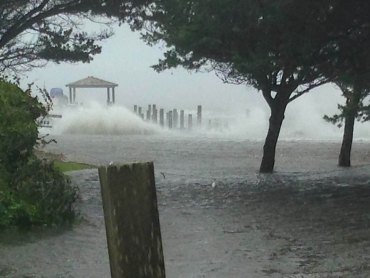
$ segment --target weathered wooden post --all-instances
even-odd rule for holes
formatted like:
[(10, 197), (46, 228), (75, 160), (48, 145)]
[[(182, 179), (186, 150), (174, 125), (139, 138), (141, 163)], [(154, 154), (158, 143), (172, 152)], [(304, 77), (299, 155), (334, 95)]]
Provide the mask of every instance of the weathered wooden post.
[(188, 117), (188, 128), (189, 130), (192, 129), (192, 114), (189, 114)]
[(99, 170), (104, 213), (110, 263), (111, 278), (129, 278), (133, 277), (144, 278), (165, 278), (165, 271), (162, 245), (154, 175), (154, 167), (152, 162), (146, 163), (137, 163), (126, 165), (112, 165), (105, 167), (100, 167)]
[(148, 108), (146, 112), (146, 121), (150, 121), (151, 117), (151, 105), (148, 105)]
[(160, 116), (160, 126), (162, 126), (163, 128), (164, 124), (164, 110), (162, 107), (159, 112)]
[(151, 105), (148, 105), (148, 108), (146, 116), (146, 120), (149, 121), (151, 120), (151, 112), (152, 114), (151, 109)]
[(72, 87), (69, 87), (69, 103), (72, 104)]
[(152, 119), (153, 123), (157, 123), (157, 120), (158, 112), (155, 104), (153, 104), (152, 107)]
[(172, 113), (174, 112), (170, 111), (167, 113), (168, 122), (168, 126), (171, 130), (172, 129), (173, 121), (173, 117)]
[(173, 128), (177, 129), (178, 125), (178, 113), (177, 109), (173, 109), (172, 116), (173, 114)]
[(73, 91), (73, 104), (76, 104), (76, 89), (74, 86)]
[(110, 95), (110, 91), (108, 86), (107, 91), (107, 105), (109, 106), (111, 102)]
[(180, 110), (180, 129), (184, 129), (184, 110)]
[(138, 114), (144, 121), (144, 114), (142, 112), (142, 107), (138, 107)]
[(149, 121), (150, 119), (150, 112), (148, 109), (146, 112), (146, 121)]
[(198, 127), (200, 127), (202, 122), (202, 107), (203, 106), (199, 105), (197, 107), (197, 123)]
[(134, 113), (137, 114), (137, 107), (138, 109), (137, 105), (134, 105)]

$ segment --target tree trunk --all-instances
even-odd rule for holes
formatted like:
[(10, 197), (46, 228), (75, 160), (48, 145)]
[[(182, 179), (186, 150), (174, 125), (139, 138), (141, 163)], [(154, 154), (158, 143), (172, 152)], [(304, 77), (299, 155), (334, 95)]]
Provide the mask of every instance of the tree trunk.
[(350, 159), (351, 155), (351, 150), (353, 139), (354, 124), (355, 120), (355, 117), (352, 112), (351, 115), (346, 115), (345, 118), (344, 131), (341, 148), (338, 161), (338, 165), (342, 167), (350, 167), (351, 165)]
[(361, 92), (354, 91), (351, 95), (347, 100), (346, 106), (347, 110), (345, 116), (344, 130), (341, 148), (338, 161), (338, 165), (342, 167), (351, 167), (351, 151), (353, 140), (353, 136), (355, 120), (358, 112), (358, 107), (359, 105)]
[(271, 115), (269, 121), (269, 127), (265, 142), (263, 149), (263, 156), (262, 161), (260, 167), (260, 173), (272, 173), (274, 169), (276, 147), (282, 123), (284, 119), (285, 110), (288, 103), (288, 99), (286, 101), (274, 103), (271, 107)]

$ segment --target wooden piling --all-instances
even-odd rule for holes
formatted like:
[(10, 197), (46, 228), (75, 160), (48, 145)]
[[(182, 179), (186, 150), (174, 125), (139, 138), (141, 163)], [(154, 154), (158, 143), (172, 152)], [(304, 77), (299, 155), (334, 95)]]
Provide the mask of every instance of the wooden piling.
[(149, 121), (151, 120), (152, 109), (150, 104), (149, 103), (148, 107), (146, 120)]
[(110, 91), (108, 87), (107, 90), (107, 105), (109, 106), (111, 102), (110, 95)]
[(158, 112), (155, 104), (153, 104), (152, 107), (152, 119), (153, 123), (157, 123), (157, 120)]
[(177, 109), (173, 109), (172, 113), (173, 117), (173, 128), (176, 129), (177, 129), (178, 125), (178, 113)]
[(199, 105), (197, 107), (197, 124), (200, 128), (202, 121), (202, 107), (203, 106)]
[(164, 109), (161, 108), (159, 111), (160, 121), (160, 126), (162, 126), (163, 128), (164, 124)]
[(180, 110), (180, 129), (184, 129), (184, 110)]
[(168, 127), (171, 129), (172, 129), (173, 123), (173, 111), (169, 111), (167, 114), (168, 123)]
[(107, 239), (111, 273), (111, 278), (129, 278), (133, 277), (144, 278), (165, 278), (165, 272), (163, 252), (156, 193), (154, 175), (154, 167), (152, 162), (147, 163), (136, 163), (128, 165), (112, 165), (105, 167), (100, 167), (99, 170)]
[(150, 113), (152, 112), (149, 110), (147, 110), (146, 115), (146, 121), (150, 121), (151, 117)]
[(192, 121), (192, 114), (189, 114), (188, 117), (188, 128), (189, 130), (192, 129), (193, 122)]
[(139, 107), (138, 110), (139, 115), (142, 119), (143, 121), (144, 119), (144, 114), (142, 110), (142, 107)]

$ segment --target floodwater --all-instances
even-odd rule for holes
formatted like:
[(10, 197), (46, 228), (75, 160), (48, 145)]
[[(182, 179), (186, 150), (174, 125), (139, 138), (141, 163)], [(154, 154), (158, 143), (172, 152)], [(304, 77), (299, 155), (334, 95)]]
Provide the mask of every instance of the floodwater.
[[(276, 173), (264, 175), (258, 174), (263, 142), (235, 138), (186, 135), (151, 134), (147, 135), (64, 135), (54, 136), (59, 143), (47, 145), (46, 150), (65, 155), (65, 159), (103, 165), (112, 162), (154, 161), (161, 227), (167, 277), (362, 277), (370, 277), (370, 142), (354, 142), (352, 168), (342, 169), (336, 166), (340, 143), (331, 141), (279, 141), (276, 157)], [(83, 220), (71, 229), (24, 232), (1, 233), (0, 246), (0, 277), (109, 277), (110, 273), (97, 169), (70, 172), (73, 182), (80, 187), (81, 197), (78, 204)]]

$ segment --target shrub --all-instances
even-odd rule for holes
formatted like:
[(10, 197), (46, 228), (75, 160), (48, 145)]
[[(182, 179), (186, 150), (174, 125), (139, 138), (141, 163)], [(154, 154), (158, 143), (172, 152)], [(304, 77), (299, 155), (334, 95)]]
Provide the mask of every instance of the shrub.
[(51, 162), (45, 161), (41, 161), (35, 157), (32, 157), (19, 173), (17, 180), (16, 186), (14, 190), (8, 190), (8, 194), (11, 193), (10, 199), (8, 195), (8, 201), (7, 210), (4, 211), (7, 222), (17, 226), (44, 225), (59, 225), (68, 223), (72, 223), (76, 215), (73, 205), (78, 196), (78, 189), (71, 185), (70, 179), (55, 168)]
[(46, 109), (36, 98), (31, 96), (29, 91), (25, 92), (15, 85), (4, 81), (0, 81), (0, 227), (15, 226), (28, 227), (34, 225), (59, 225), (72, 222), (76, 215), (73, 205), (78, 195), (78, 189), (72, 186), (70, 180), (48, 162), (37, 159), (33, 154), (33, 149), (38, 141), (37, 119), (46, 114)]
[(33, 148), (37, 141), (38, 135), (36, 120), (41, 116), (45, 115), (46, 111), (41, 103), (38, 102), (37, 98), (32, 97), (29, 91), (25, 92), (15, 85), (4, 81), (0, 81), (0, 161), (9, 173), (13, 173), (27, 161), (32, 152)]

